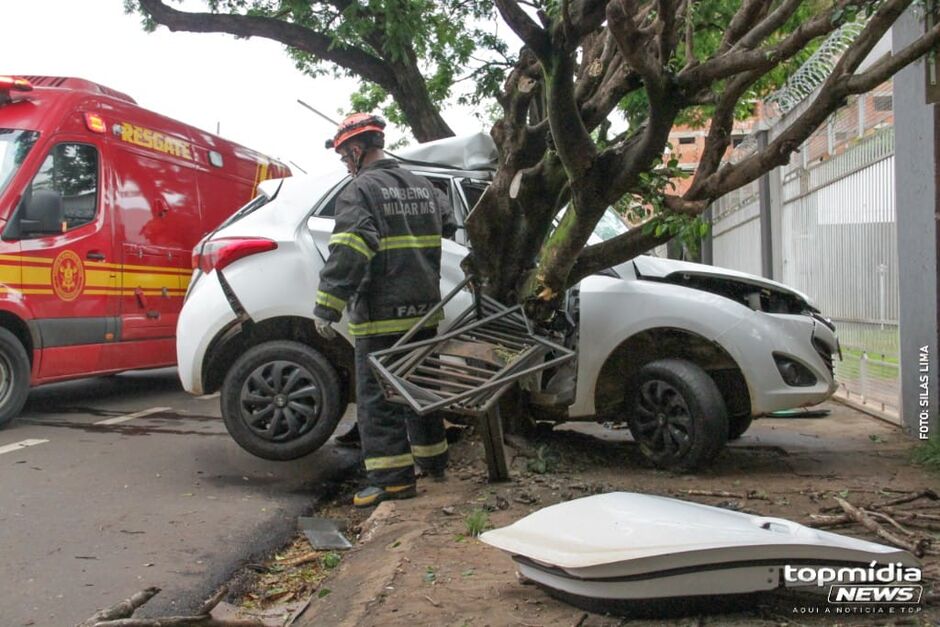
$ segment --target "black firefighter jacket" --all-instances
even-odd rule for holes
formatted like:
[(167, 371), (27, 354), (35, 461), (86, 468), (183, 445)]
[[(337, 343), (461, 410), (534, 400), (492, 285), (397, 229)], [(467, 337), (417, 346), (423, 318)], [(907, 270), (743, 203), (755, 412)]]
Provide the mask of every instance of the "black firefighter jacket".
[[(341, 193), (337, 200), (334, 229), (329, 244), (330, 255), (321, 271), (314, 315), (333, 322), (340, 320), (344, 307), (350, 311), (349, 332), (354, 336), (401, 334), (409, 329), (440, 300), (441, 238), (453, 235), (456, 225), (447, 197), (436, 189), (427, 179), (403, 169), (392, 159), (381, 159), (365, 167)], [(427, 327), (436, 326), (442, 314), (427, 323)]]

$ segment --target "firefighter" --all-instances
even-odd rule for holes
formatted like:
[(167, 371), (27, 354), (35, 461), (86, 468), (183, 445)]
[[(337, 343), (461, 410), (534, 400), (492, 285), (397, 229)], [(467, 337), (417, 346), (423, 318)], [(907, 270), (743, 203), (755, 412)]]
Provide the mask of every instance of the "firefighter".
[[(344, 309), (349, 311), (349, 333), (355, 337), (357, 416), (369, 486), (355, 494), (354, 505), (365, 508), (385, 500), (416, 497), (416, 464), (421, 471), (442, 480), (447, 459), (447, 442), (442, 418), (438, 415), (419, 417), (408, 407), (387, 402), (366, 358), (370, 353), (390, 347), (440, 300), (441, 236), (449, 237), (456, 229), (449, 204), (428, 180), (404, 169), (384, 154), (384, 120), (378, 116), (361, 113), (348, 116), (339, 126), (334, 138), (325, 144), (337, 152), (354, 180), (342, 191), (336, 202), (335, 223), (329, 246), (330, 254), (321, 272), (314, 313), (316, 330), (328, 340), (336, 336), (331, 324), (340, 320)], [(443, 314), (429, 321), (414, 339), (432, 338)]]

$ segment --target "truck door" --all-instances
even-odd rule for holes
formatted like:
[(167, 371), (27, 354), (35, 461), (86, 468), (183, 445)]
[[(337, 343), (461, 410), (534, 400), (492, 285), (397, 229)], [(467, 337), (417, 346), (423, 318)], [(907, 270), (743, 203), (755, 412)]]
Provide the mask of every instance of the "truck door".
[(103, 347), (116, 341), (119, 332), (117, 319), (119, 266), (115, 264), (113, 226), (109, 215), (103, 163), (101, 145), (86, 136), (59, 136), (54, 138), (41, 165), (23, 193), (23, 204), (33, 198), (55, 196), (61, 201), (61, 227), (59, 233), (33, 233), (22, 210), (13, 220), (19, 220), (23, 291), (41, 340), (41, 361), (37, 375), (40, 380), (94, 373), (106, 369)]
[(175, 328), (191, 269), (191, 246), (185, 245), (201, 232), (194, 169), (134, 147), (119, 145), (114, 148), (120, 154), (115, 168), (116, 190), (115, 204), (120, 215), (119, 238), (121, 242), (122, 290), (120, 309), (123, 342), (139, 342), (140, 351), (125, 354), (125, 358), (137, 360), (124, 367), (148, 367), (175, 363)]

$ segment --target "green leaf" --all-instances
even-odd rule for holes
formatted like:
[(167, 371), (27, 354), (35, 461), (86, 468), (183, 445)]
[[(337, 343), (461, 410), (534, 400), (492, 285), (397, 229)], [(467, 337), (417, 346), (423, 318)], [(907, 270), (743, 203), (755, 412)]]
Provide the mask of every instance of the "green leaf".
[(317, 595), (319, 599), (321, 599), (325, 597), (331, 593), (331, 590), (327, 588), (322, 588), (318, 591)]

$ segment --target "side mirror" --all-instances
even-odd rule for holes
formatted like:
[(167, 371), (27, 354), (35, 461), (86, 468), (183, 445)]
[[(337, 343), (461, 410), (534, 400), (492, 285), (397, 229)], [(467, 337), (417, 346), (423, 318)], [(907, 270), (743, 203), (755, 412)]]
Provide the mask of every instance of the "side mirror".
[(46, 234), (61, 233), (64, 216), (63, 200), (60, 193), (50, 190), (36, 190), (31, 195), (24, 207), (19, 222), (20, 232), (24, 234)]

